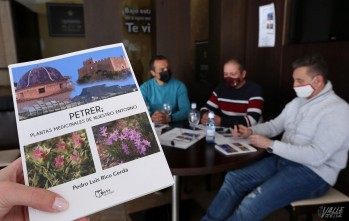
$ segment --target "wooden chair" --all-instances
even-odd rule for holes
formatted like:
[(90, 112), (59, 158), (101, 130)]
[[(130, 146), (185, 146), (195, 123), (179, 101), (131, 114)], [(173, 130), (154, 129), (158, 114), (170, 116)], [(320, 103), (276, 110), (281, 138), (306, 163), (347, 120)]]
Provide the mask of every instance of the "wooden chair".
[(317, 198), (301, 200), (293, 202), (288, 206), (290, 213), (290, 220), (294, 221), (298, 220), (298, 215), (306, 215), (308, 221), (312, 220), (312, 215), (315, 214), (324, 219), (325, 219), (326, 209), (331, 207), (337, 209), (340, 207), (344, 207), (344, 216), (349, 217), (349, 173), (349, 167), (347, 163), (347, 167), (340, 172), (337, 182), (335, 186), (330, 188), (330, 190), (323, 196)]

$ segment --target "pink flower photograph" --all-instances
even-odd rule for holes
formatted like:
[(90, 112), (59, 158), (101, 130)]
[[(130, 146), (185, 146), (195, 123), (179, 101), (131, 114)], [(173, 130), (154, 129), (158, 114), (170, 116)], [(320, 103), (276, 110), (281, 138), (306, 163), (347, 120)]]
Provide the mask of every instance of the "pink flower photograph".
[(50, 139), (24, 146), (25, 155), (27, 167), (29, 184), (31, 186), (43, 188), (48, 188), (62, 184), (85, 176), (96, 172), (89, 144), (85, 130), (81, 130)]
[(160, 151), (148, 119), (146, 113), (142, 113), (136, 115), (92, 127), (93, 132), (102, 168), (105, 169), (131, 161)]

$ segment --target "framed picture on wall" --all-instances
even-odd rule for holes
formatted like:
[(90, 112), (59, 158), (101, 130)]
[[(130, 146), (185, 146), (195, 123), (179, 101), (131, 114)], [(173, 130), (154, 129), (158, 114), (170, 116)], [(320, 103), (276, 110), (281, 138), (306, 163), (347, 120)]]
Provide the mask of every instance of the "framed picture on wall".
[(46, 3), (47, 15), (49, 35), (53, 37), (83, 37), (85, 33), (84, 24), (84, 13), (82, 4), (77, 4), (55, 3)]

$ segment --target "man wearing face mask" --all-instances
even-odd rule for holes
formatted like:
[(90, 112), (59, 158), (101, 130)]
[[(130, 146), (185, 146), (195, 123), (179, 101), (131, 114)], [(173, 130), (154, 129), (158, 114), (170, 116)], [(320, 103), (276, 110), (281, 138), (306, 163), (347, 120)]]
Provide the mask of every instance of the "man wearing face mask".
[(245, 79), (247, 73), (242, 64), (237, 59), (229, 59), (224, 65), (223, 71), (224, 73), (224, 82), (220, 83), (215, 89), (204, 107), (200, 109), (202, 118), (201, 123), (205, 125), (207, 121), (209, 111), (213, 111), (215, 114), (215, 122), (217, 126), (228, 127), (232, 127), (237, 124), (241, 124), (247, 126), (255, 125), (260, 119), (262, 112), (264, 99), (263, 101), (262, 88), (258, 85)]
[[(210, 206), (202, 221), (217, 220), (241, 220), (248, 221), (261, 220), (272, 212), (289, 204), (294, 201), (321, 196), (327, 192), (330, 186), (334, 185), (341, 170), (346, 167), (349, 145), (349, 107), (348, 103), (336, 95), (333, 90), (331, 82), (327, 79), (328, 72), (327, 65), (321, 56), (315, 55), (296, 60), (293, 64), (293, 86), (298, 96), (287, 104), (279, 116), (270, 121), (250, 127), (240, 125), (233, 130), (233, 136), (247, 137), (253, 146), (266, 149), (271, 155), (242, 169), (228, 172), (223, 185)], [(268, 138), (276, 136), (283, 133), (281, 140), (272, 140)]]
[[(161, 55), (156, 55), (151, 59), (149, 63), (150, 73), (152, 76), (152, 78), (140, 86), (141, 92), (145, 101), (146, 101), (149, 108), (149, 112), (151, 116), (153, 122), (157, 124), (167, 124), (173, 122), (186, 120), (187, 116), (190, 109), (190, 105), (186, 86), (180, 81), (172, 77), (172, 74), (170, 69), (168, 60), (165, 56)], [(170, 104), (172, 111), (171, 115), (166, 114), (162, 107), (164, 103)]]

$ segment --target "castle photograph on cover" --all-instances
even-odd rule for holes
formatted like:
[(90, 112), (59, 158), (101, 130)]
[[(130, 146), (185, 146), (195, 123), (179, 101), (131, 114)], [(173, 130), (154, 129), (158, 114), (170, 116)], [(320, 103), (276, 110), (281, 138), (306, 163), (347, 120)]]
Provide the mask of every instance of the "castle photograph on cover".
[(39, 116), (74, 107), (99, 100), (128, 93), (137, 90), (135, 83), (133, 80), (129, 62), (127, 60), (122, 50), (115, 49), (116, 57), (108, 57), (108, 52), (104, 51), (98, 53), (77, 55), (43, 63), (39, 65), (30, 65), (23, 68), (14, 69), (13, 75), (19, 119), (22, 120)]

